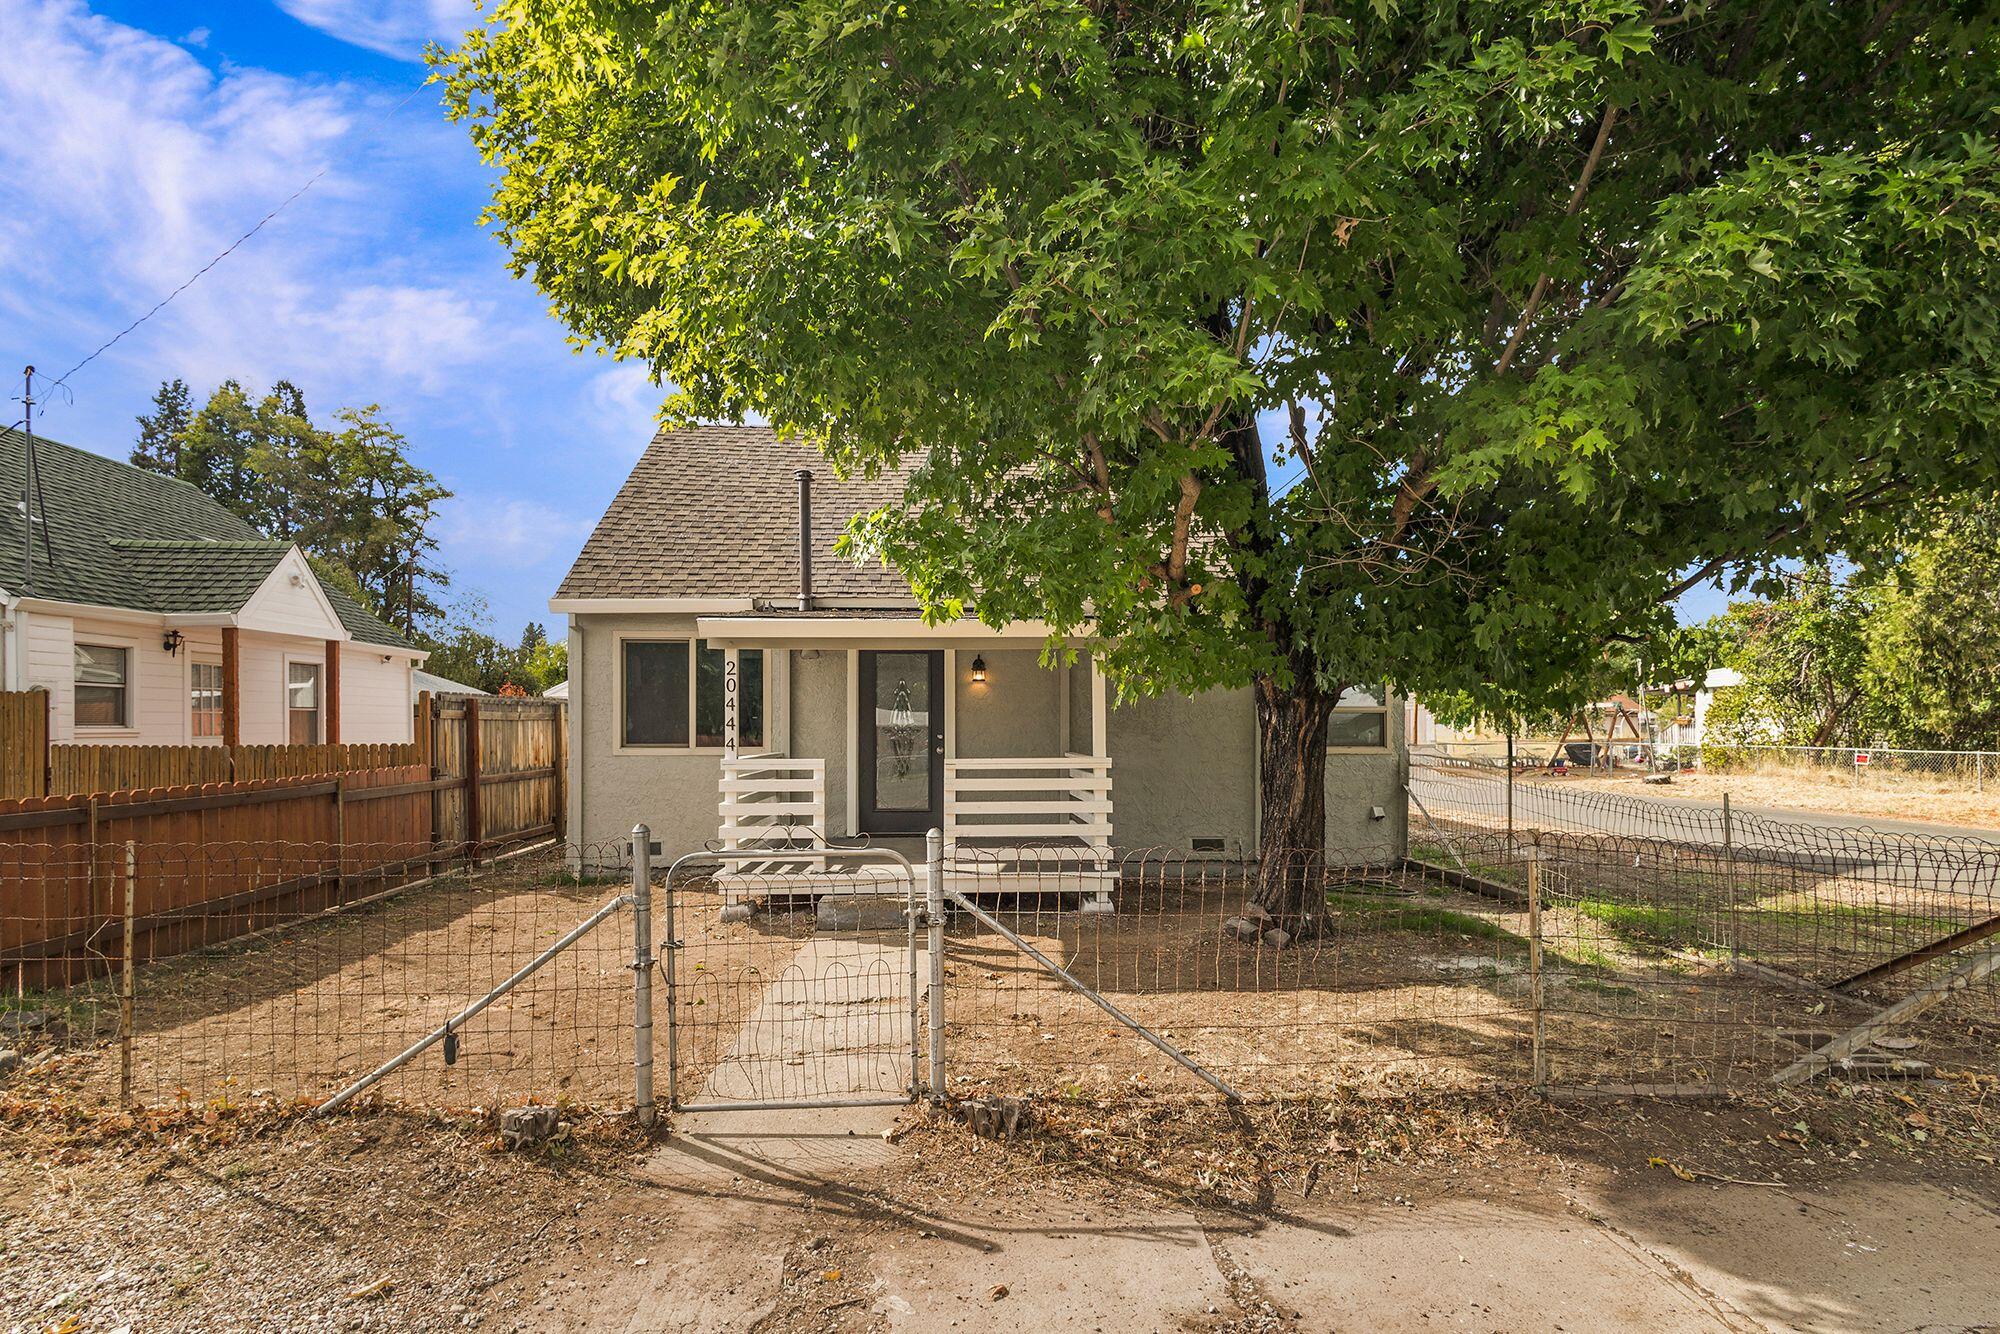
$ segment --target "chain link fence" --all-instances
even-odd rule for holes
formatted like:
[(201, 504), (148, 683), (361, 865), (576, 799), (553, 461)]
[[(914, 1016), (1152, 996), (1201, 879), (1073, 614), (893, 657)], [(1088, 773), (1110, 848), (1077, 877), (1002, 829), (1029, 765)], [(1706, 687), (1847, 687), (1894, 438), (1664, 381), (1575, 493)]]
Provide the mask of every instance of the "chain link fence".
[(1926, 790), (1982, 793), (2000, 790), (2000, 752), (1734, 744), (1708, 743), (1701, 748), (1701, 763), (1705, 769), (1738, 772), (1808, 775), (1837, 781)]

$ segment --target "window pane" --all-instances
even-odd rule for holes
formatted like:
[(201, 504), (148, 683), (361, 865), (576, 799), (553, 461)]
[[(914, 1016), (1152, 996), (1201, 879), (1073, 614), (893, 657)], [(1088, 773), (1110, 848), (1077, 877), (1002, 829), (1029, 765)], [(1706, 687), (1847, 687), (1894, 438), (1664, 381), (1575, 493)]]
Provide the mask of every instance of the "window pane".
[(762, 650), (746, 649), (740, 651), (741, 709), (739, 724), (739, 744), (745, 748), (762, 748), (765, 744), (764, 709), (764, 655)]
[(125, 706), (126, 691), (120, 686), (80, 685), (75, 687), (75, 721), (78, 726), (107, 726), (116, 727), (126, 725)]
[(84, 644), (76, 644), (74, 650), (75, 671), (74, 680), (80, 684), (105, 685), (122, 685), (126, 683), (127, 650), (123, 648)]
[(1386, 746), (1386, 714), (1380, 711), (1352, 712), (1339, 711), (1331, 716), (1329, 728), (1329, 745), (1336, 747), (1371, 747), (1378, 748)]
[[(725, 650), (708, 647), (705, 641), (696, 641), (696, 743), (702, 746), (719, 747), (725, 745), (724, 684)], [(763, 654), (761, 650), (739, 649), (739, 749), (760, 748), (763, 744)]]
[(288, 665), (288, 704), (291, 709), (316, 709), (318, 702), (318, 686), (320, 671), (319, 664), (294, 662)]
[(317, 744), (319, 738), (317, 709), (289, 709), (289, 743), (296, 745), (310, 745)]
[(689, 646), (686, 640), (642, 642), (628, 640), (623, 646), (624, 697), (623, 702), (623, 744), (630, 746), (687, 745), (689, 737)]
[(191, 731), (196, 738), (216, 737), (222, 735), (222, 672), (220, 664), (195, 662), (190, 664), (190, 702), (192, 722)]
[(876, 729), (875, 809), (881, 811), (920, 812), (931, 809), (931, 734), (930, 661), (928, 652), (879, 652), (875, 658), (874, 725)]

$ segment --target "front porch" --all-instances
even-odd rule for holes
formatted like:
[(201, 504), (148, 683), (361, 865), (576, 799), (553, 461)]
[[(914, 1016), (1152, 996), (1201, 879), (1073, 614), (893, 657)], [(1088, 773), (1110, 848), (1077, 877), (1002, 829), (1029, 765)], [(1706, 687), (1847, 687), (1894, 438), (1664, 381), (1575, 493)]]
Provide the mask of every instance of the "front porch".
[[(726, 858), (716, 881), (735, 917), (764, 900), (805, 896), (875, 898), (905, 893), (901, 867), (881, 851), (899, 852), (913, 867), (919, 896), (929, 891), (924, 833), (941, 830), (944, 887), (968, 894), (1074, 895), (1085, 910), (1109, 910), (1114, 885), (1112, 769), (1107, 745), (1106, 684), (1079, 644), (1079, 662), (1047, 669), (1034, 661), (1047, 635), (1035, 626), (1004, 634), (972, 623), (926, 628), (912, 614), (895, 621), (828, 614), (702, 618), (701, 638), (723, 652), (723, 752), (719, 767), (716, 845)], [(748, 735), (784, 737), (785, 749), (741, 747), (746, 656), (768, 675), (772, 661), (786, 662), (787, 701), (816, 715), (790, 718), (782, 733), (753, 717)], [(823, 688), (790, 690), (793, 664), (818, 672)], [(839, 698), (823, 687), (834, 669), (845, 679)], [(824, 715), (839, 713), (837, 731)]]

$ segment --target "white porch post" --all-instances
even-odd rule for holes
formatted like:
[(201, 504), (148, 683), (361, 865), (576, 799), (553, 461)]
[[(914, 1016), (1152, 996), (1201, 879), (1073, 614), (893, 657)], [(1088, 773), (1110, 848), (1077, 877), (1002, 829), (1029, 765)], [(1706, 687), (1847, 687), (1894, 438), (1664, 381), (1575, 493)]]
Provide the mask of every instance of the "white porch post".
[(723, 735), (724, 759), (731, 760), (737, 759), (739, 746), (740, 652), (735, 646), (724, 651), (723, 710)]
[(1108, 721), (1106, 705), (1107, 693), (1105, 679), (1099, 667), (1097, 658), (1094, 653), (1090, 660), (1091, 697), (1092, 752), (1094, 758), (1103, 759), (1108, 757)]
[(1071, 723), (1071, 669), (1068, 661), (1062, 661), (1056, 667), (1057, 698), (1058, 754), (1067, 754), (1074, 750)]
[(948, 762), (956, 758), (956, 716), (957, 654), (955, 649), (946, 648), (943, 652), (944, 697), (942, 701), (944, 760)]
[(861, 704), (859, 686), (858, 649), (847, 649), (846, 660), (845, 833), (851, 836), (858, 833), (859, 792), (859, 737)]

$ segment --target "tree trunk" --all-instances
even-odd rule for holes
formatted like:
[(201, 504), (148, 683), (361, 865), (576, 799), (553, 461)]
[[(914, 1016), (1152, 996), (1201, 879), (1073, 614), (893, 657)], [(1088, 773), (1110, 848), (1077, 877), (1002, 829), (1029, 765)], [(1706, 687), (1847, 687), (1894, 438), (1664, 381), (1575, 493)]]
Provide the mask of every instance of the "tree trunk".
[(1260, 758), (1260, 851), (1252, 903), (1273, 919), (1272, 925), (1296, 937), (1316, 934), (1325, 918), (1326, 814), (1326, 765), (1330, 716), (1338, 694), (1321, 691), (1308, 672), (1295, 672), (1293, 684), (1281, 686), (1272, 676), (1260, 675), (1255, 682)]

